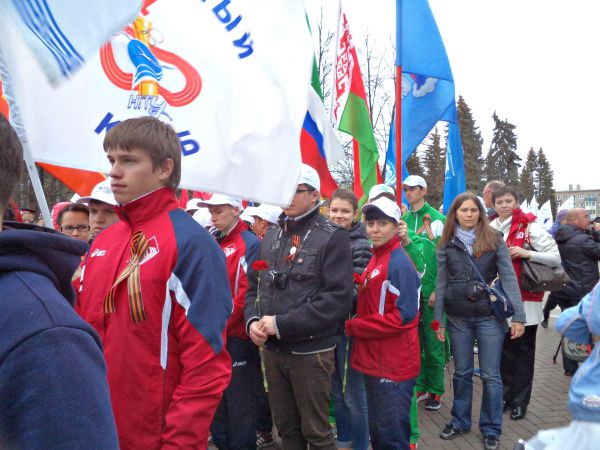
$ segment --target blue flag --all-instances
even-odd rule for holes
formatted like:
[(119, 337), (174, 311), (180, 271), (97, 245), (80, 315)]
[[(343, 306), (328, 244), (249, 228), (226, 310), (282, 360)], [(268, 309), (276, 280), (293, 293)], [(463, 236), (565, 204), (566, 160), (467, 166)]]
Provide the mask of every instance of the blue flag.
[[(456, 122), (455, 85), (449, 62), (441, 36), (427, 0), (397, 0), (396, 66), (402, 66), (402, 155), (403, 171), (405, 175), (405, 162), (425, 138), (438, 121), (446, 121), (451, 124)], [(462, 160), (462, 145), (459, 134), (448, 151), (452, 151), (453, 163), (453, 180), (462, 180), (462, 184), (448, 189), (460, 192), (465, 191), (464, 176), (464, 164), (458, 164), (458, 159)], [(386, 162), (392, 160), (393, 164), (386, 164), (386, 181), (396, 178), (395, 167), (395, 140), (391, 136), (395, 125), (392, 124)], [(450, 181), (446, 177), (446, 184)]]
[(466, 181), (464, 169), (464, 163), (462, 143), (455, 109), (453, 121), (449, 121), (448, 128), (448, 136), (446, 154), (446, 163), (444, 189), (443, 211), (445, 215), (456, 196), (466, 190)]

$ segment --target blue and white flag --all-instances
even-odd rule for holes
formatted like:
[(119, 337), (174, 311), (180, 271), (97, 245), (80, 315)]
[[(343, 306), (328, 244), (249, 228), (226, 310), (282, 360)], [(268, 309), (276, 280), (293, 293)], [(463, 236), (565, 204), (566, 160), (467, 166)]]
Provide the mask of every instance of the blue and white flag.
[[(397, 17), (396, 66), (402, 66), (402, 102), (401, 109), (402, 131), (402, 152), (403, 164), (439, 121), (446, 121), (451, 124), (456, 121), (455, 86), (449, 62), (441, 36), (427, 0), (397, 0)], [(445, 189), (458, 193), (465, 190), (462, 148), (458, 127), (449, 127), (449, 161), (446, 172), (447, 177)], [(390, 140), (388, 151), (388, 161), (392, 153), (395, 155), (395, 140)], [(386, 167), (386, 177), (396, 177), (395, 168)]]
[(105, 0), (83, 1), (45, 0), (0, 0), (0, 19), (10, 21), (32, 52), (51, 84), (56, 85), (73, 74), (77, 70), (84, 65), (88, 58), (98, 52), (101, 46), (115, 33), (122, 30), (125, 25), (133, 21), (141, 6), (141, 0)]

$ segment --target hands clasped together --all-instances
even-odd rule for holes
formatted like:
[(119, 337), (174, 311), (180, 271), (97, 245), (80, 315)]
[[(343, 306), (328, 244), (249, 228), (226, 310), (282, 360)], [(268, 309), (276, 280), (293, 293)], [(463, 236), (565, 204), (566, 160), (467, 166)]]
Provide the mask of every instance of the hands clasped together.
[(258, 346), (262, 346), (267, 340), (268, 336), (276, 334), (275, 327), (275, 316), (265, 316), (262, 317), (259, 321), (252, 322), (250, 326), (249, 331), (250, 337), (254, 344)]

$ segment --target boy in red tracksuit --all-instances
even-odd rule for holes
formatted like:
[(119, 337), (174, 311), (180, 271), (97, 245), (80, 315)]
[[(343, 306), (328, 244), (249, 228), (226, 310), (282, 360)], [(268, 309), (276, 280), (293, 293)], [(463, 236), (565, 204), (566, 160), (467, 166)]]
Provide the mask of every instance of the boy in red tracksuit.
[(420, 354), (418, 333), (420, 280), (414, 266), (403, 248), (397, 235), (401, 213), (397, 204), (386, 198), (380, 198), (362, 208), (366, 219), (367, 233), (373, 244), (374, 254), (360, 279), (357, 309), (357, 317), (346, 322), (346, 334), (354, 338), (351, 360), (352, 367), (363, 373), (367, 395), (369, 428), (372, 448), (409, 449), (410, 427), (409, 414), (415, 381), (420, 369)]
[(258, 254), (260, 243), (259, 239), (249, 231), (244, 221), (240, 220), (241, 200), (215, 193), (209, 200), (203, 201), (198, 205), (208, 207), (215, 230), (215, 236), (225, 256), (229, 280), (234, 302), (233, 312), (227, 324), (227, 342), (226, 347), (232, 359), (232, 377), (215, 414), (211, 428), (211, 432), (214, 444), (220, 449), (237, 450), (256, 448), (256, 432), (258, 409), (256, 390), (260, 368), (258, 349), (250, 339), (245, 329), (244, 312), (245, 297), (248, 287), (247, 272)]
[(175, 191), (181, 174), (181, 148), (178, 136), (171, 126), (151, 117), (125, 120), (112, 128), (105, 137), (104, 147), (112, 167), (110, 173), (112, 191), (118, 204), (117, 210), (121, 220), (99, 234), (92, 244), (83, 271), (77, 307), (78, 313), (96, 329), (103, 344), (112, 403), (121, 449), (206, 449), (210, 424), (223, 392), (230, 381), (231, 361), (225, 347), (225, 328), (233, 307), (224, 254), (209, 233), (178, 207)]

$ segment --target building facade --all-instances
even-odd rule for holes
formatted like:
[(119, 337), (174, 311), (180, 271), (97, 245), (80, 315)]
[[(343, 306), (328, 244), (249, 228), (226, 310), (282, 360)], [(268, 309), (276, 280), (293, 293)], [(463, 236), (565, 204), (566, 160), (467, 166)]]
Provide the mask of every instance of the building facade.
[(569, 190), (563, 191), (556, 191), (555, 198), (557, 208), (572, 196), (574, 197), (574, 208), (583, 208), (587, 210), (592, 219), (596, 217), (600, 216), (600, 189), (581, 189), (581, 185), (569, 185)]

